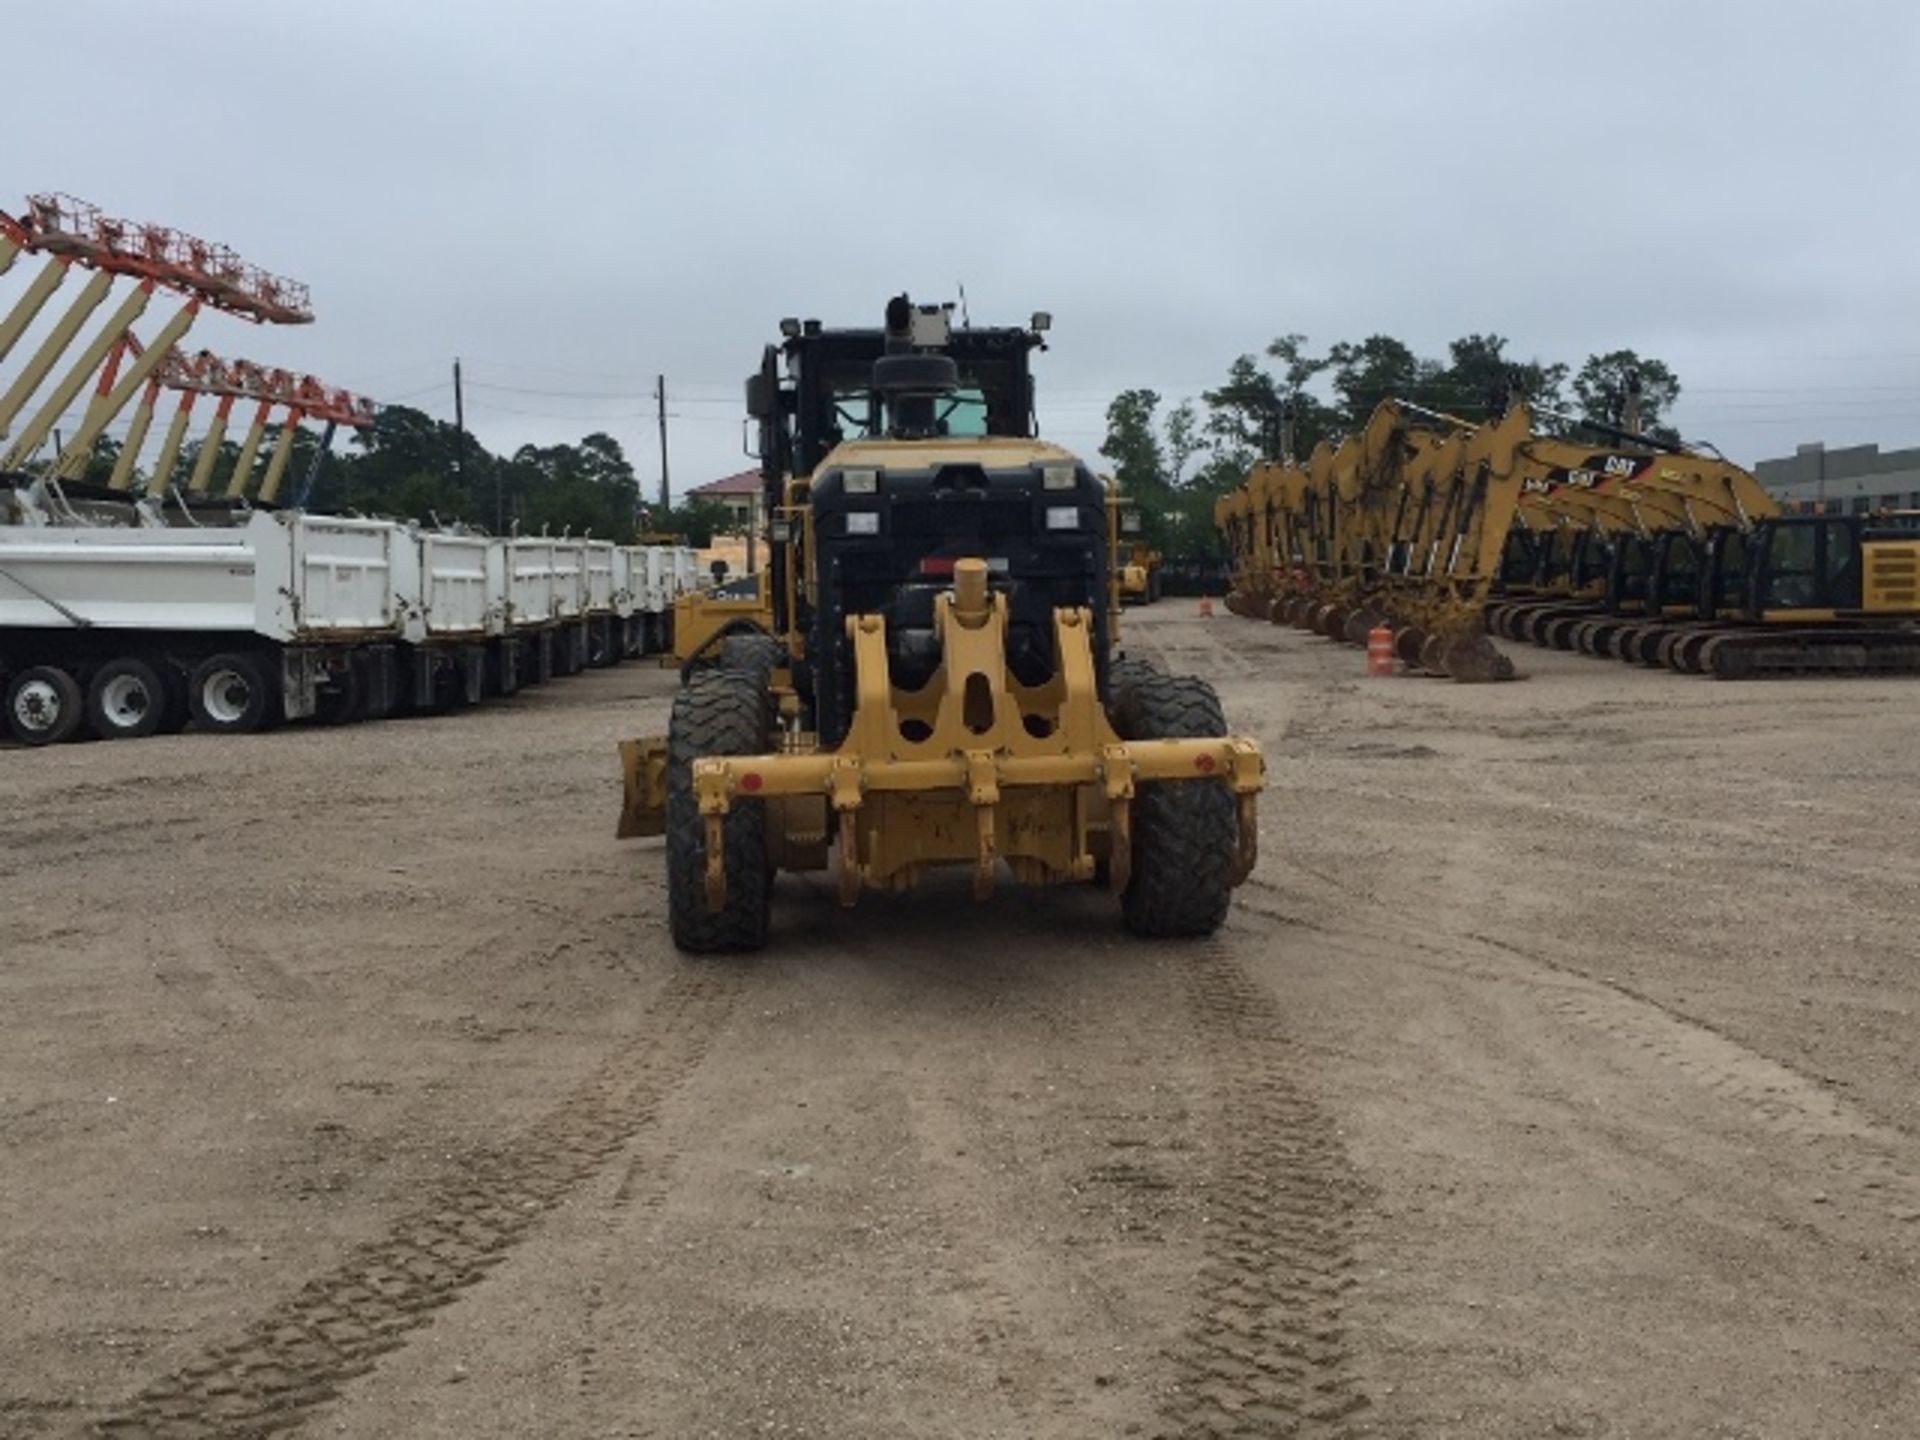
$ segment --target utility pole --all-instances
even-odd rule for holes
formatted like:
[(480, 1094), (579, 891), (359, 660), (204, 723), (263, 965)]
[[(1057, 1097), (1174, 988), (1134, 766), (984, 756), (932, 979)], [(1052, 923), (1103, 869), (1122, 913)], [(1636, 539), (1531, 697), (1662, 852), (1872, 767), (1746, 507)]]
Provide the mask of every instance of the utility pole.
[[(453, 391), (455, 414), (455, 479), (464, 490), (467, 441), (464, 422), (464, 398), (461, 360), (455, 356), (452, 369)], [(499, 509), (498, 478), (496, 473), (496, 534), (499, 529)]]
[(671, 509), (669, 475), (667, 419), (664, 374), (657, 375), (656, 392), (657, 411), (661, 456), (660, 507), (663, 516)]

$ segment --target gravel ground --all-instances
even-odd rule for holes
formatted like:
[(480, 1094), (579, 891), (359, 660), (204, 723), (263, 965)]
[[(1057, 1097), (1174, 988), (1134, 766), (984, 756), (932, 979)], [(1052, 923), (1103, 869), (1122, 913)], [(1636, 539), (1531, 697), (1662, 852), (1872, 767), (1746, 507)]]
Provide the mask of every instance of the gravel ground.
[(1920, 935), (1918, 687), (1897, 681), (1713, 683), (1548, 652), (1515, 652), (1532, 679), (1498, 688), (1364, 677), (1360, 652), (1171, 600), (1126, 621), (1130, 647), (1207, 676), (1271, 757), (1260, 866), (1216, 941), (1156, 947), (1127, 939), (1099, 893), (1014, 891), (976, 908), (962, 878), (839, 912), (824, 876), (782, 879), (771, 953), (748, 963), (687, 962), (665, 943), (659, 841), (614, 842), (615, 739), (663, 725), (672, 673), (630, 663), (461, 715), (344, 729), (0, 752), (0, 1277), (0, 1434), (661, 1437), (1840, 1436), (1912, 1434), (1920, 1403), (1920, 1095), (1912, 1062)]

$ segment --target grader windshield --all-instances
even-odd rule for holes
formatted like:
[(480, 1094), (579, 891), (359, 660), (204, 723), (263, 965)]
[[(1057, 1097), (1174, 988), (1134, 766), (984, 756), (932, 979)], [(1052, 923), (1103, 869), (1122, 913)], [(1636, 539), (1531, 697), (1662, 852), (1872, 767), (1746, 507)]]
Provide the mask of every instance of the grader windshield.
[[(883, 405), (872, 385), (873, 364), (886, 353), (886, 332), (878, 327), (825, 330), (815, 322), (787, 322), (784, 344), (766, 347), (760, 373), (749, 382), (749, 410), (759, 422), (763, 479), (774, 496), (786, 476), (811, 474), (836, 444), (883, 435), (887, 425)], [(958, 369), (958, 389), (941, 401), (940, 414), (949, 436), (1029, 437), (1036, 433), (1029, 352), (1043, 343), (1038, 332), (1014, 327), (954, 328), (944, 348)]]

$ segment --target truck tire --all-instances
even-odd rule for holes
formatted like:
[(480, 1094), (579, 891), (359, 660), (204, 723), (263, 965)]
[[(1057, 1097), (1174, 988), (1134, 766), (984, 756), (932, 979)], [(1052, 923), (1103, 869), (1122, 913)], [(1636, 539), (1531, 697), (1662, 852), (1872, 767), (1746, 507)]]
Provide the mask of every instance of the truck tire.
[(91, 679), (86, 696), (86, 716), (95, 733), (103, 739), (144, 738), (163, 729), (171, 714), (167, 679), (155, 666), (138, 657), (122, 657), (103, 664)]
[(722, 826), (727, 895), (720, 913), (709, 912), (706, 894), (706, 828), (694, 794), (691, 767), (697, 757), (764, 753), (770, 730), (769, 698), (765, 687), (745, 674), (719, 671), (700, 674), (676, 693), (669, 726), (666, 811), (667, 886), (670, 927), (676, 946), (694, 954), (756, 951), (767, 943), (773, 871), (766, 850), (764, 801), (736, 801)]
[(588, 645), (586, 665), (591, 668), (605, 668), (616, 663), (620, 657), (612, 629), (613, 620), (602, 617), (598, 617), (588, 622)]
[[(1213, 934), (1228, 913), (1238, 848), (1238, 827), (1234, 797), (1225, 779), (1151, 782), (1138, 785), (1133, 805), (1131, 872), (1121, 902), (1126, 928), (1138, 935), (1155, 938), (1196, 937)], [(1219, 701), (1211, 686), (1195, 677), (1155, 675), (1130, 685), (1115, 725), (1124, 740), (1225, 737), (1227, 729)]]
[(315, 698), (314, 723), (325, 726), (335, 726), (358, 722), (367, 717), (370, 698), (371, 678), (367, 660), (356, 654), (347, 657), (341, 669), (330, 676), (330, 682), (319, 690)]
[(67, 671), (51, 666), (33, 666), (16, 673), (7, 685), (5, 697), (7, 730), (24, 745), (37, 746), (56, 744), (74, 737), (83, 725), (84, 699), (80, 685)]
[(259, 656), (237, 652), (225, 652), (210, 657), (195, 668), (189, 681), (189, 705), (194, 722), (202, 729), (216, 733), (251, 733), (267, 727), (277, 717), (278, 699), (270, 683), (270, 666)]

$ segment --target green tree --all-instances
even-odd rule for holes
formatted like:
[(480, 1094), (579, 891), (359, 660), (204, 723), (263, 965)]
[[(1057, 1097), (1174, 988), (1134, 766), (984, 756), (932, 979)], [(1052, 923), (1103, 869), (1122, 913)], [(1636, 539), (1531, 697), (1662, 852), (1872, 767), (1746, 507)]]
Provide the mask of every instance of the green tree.
[(1278, 431), (1270, 450), (1275, 458), (1309, 456), (1320, 441), (1338, 432), (1338, 417), (1333, 409), (1308, 388), (1330, 365), (1330, 359), (1309, 354), (1307, 336), (1292, 332), (1274, 339), (1267, 348), (1268, 357), (1281, 361), (1284, 368), (1279, 397), (1281, 404)]
[(616, 439), (597, 432), (576, 445), (522, 446), (513, 456), (509, 473), (520, 500), (516, 515), (523, 530), (552, 533), (587, 534), (624, 543), (633, 537), (640, 503), (639, 484)]
[(1261, 367), (1255, 356), (1243, 354), (1230, 364), (1227, 381), (1217, 389), (1204, 392), (1202, 398), (1209, 412), (1204, 426), (1216, 458), (1228, 458), (1244, 469), (1269, 450), (1284, 408), (1283, 395), (1273, 376)]
[[(108, 484), (122, 448), (121, 441), (105, 435), (99, 435), (93, 441), (85, 469), (80, 477), (84, 482), (104, 486)], [(136, 480), (141, 472), (136, 471)]]
[(687, 544), (696, 548), (712, 546), (715, 534), (727, 532), (733, 525), (732, 514), (724, 504), (709, 498), (697, 497), (685, 500), (682, 504), (664, 512), (654, 512), (648, 516), (649, 529), (654, 532), (684, 536)]
[(1181, 402), (1168, 413), (1165, 427), (1164, 470), (1166, 481), (1175, 488), (1184, 484), (1188, 465), (1204, 448), (1199, 416), (1193, 401), (1189, 399)]
[(1393, 337), (1377, 334), (1358, 342), (1342, 342), (1331, 347), (1327, 359), (1339, 430), (1348, 434), (1362, 429), (1382, 400), (1397, 398), (1431, 406), (1439, 397), (1442, 366), (1436, 361), (1418, 358), (1408, 346)]
[(1535, 407), (1552, 409), (1564, 404), (1560, 394), (1569, 370), (1565, 363), (1546, 364), (1537, 360), (1517, 363), (1506, 354), (1508, 340), (1497, 334), (1470, 334), (1449, 343), (1449, 364), (1434, 381), (1435, 407), (1471, 420), (1503, 413), (1510, 404), (1523, 401)]
[(1638, 388), (1639, 432), (1675, 442), (1680, 436), (1665, 420), (1682, 389), (1675, 372), (1658, 359), (1641, 357), (1631, 349), (1623, 349), (1589, 356), (1572, 381), (1579, 413), (1585, 418), (1606, 425), (1623, 425), (1630, 392)]
[(1165, 458), (1157, 431), (1156, 413), (1161, 397), (1151, 389), (1140, 388), (1121, 391), (1107, 408), (1107, 433), (1099, 452), (1113, 464), (1115, 477), (1123, 493), (1141, 498), (1148, 489), (1164, 488)]

